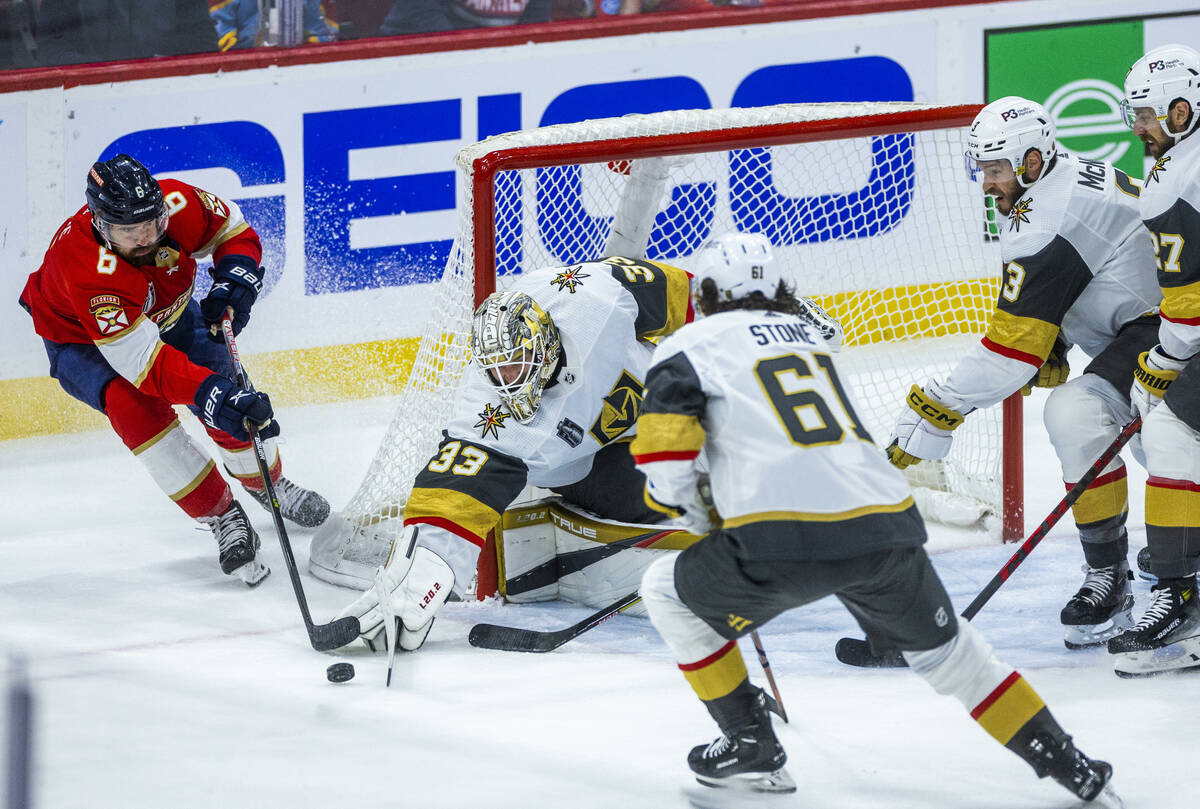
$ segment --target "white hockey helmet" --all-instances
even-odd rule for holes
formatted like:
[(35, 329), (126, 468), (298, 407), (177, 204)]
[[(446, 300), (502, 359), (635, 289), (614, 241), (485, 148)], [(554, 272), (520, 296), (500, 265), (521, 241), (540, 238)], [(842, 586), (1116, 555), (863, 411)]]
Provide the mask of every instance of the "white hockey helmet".
[(1036, 149), (1046, 165), (1057, 155), (1055, 122), (1045, 108), (1036, 102), (1016, 96), (1007, 96), (988, 104), (977, 114), (968, 133), (964, 161), (968, 177), (971, 181), (980, 182), (979, 163), (985, 161), (1008, 160), (1020, 185), (1025, 188), (1033, 183), (1025, 180), (1025, 155), (1031, 149)]
[(781, 279), (779, 270), (775, 260), (771, 242), (763, 234), (734, 232), (725, 234), (708, 242), (695, 253), (693, 264), (694, 288), (697, 292), (704, 279), (711, 279), (715, 285), (718, 298), (722, 300), (733, 300), (758, 292), (770, 299), (774, 296)]
[(561, 339), (557, 328), (548, 314), (528, 294), (510, 290), (489, 295), (475, 312), (472, 324), (470, 342), (472, 358), (498, 392), (509, 413), (521, 423), (529, 422), (537, 411), (543, 391), (553, 375), (561, 354)]
[(1151, 50), (1132, 65), (1124, 81), (1124, 99), (1120, 106), (1126, 123), (1131, 129), (1137, 120), (1136, 109), (1141, 108), (1152, 109), (1158, 123), (1164, 121), (1173, 102), (1181, 98), (1191, 104), (1192, 114), (1185, 131), (1173, 134), (1165, 125), (1163, 130), (1176, 141), (1193, 131), (1200, 117), (1197, 112), (1200, 107), (1200, 53), (1190, 47), (1179, 44), (1168, 44)]

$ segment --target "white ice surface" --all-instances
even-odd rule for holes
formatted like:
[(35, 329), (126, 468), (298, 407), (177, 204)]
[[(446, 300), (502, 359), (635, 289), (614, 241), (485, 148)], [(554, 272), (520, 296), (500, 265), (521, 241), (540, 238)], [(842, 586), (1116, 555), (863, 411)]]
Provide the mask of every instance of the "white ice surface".
[[(219, 572), (212, 535), (193, 529), (112, 434), (102, 433), (0, 442), (0, 487), (5, 505), (0, 528), (0, 645), (27, 657), (36, 700), (34, 805), (39, 808), (306, 807), (555, 807), (627, 809), (688, 806), (686, 751), (717, 733), (647, 620), (620, 616), (549, 655), (477, 651), (466, 644), (467, 631), (479, 621), (558, 629), (591, 612), (568, 604), (508, 606), (494, 602), (449, 604), (420, 653), (400, 655), (392, 689), (384, 689), (385, 660), (358, 650), (320, 655), (308, 646), (269, 515), (247, 502), (274, 574), (254, 591)], [(831, 652), (838, 637), (859, 634), (850, 616), (831, 599), (784, 616), (760, 632), (793, 723), (777, 727), (800, 792), (769, 805), (837, 809), (1009, 809), (1074, 807), (1073, 797), (993, 742), (952, 699), (940, 697), (909, 671), (859, 671), (838, 665)], [(1070, 652), (1063, 647), (1057, 611), (1080, 582), (1080, 553), (1068, 515), (975, 619), (1002, 659), (1021, 670), (1086, 752), (1115, 764), (1115, 785), (1130, 808), (1180, 806), (1180, 787), (1200, 751), (1194, 724), (1200, 700), (1200, 673), (1126, 682), (1114, 677), (1104, 651)], [(286, 473), (341, 505), (356, 488), (390, 414), (390, 401), (284, 410)], [(931, 544), (935, 565), (961, 610), (1015, 550), (938, 530)], [(1040, 424), (1040, 394), (1026, 407), (1027, 527), (1032, 530), (1064, 494), (1057, 467)], [(354, 595), (303, 573), (303, 582), (317, 621), (330, 619)], [(1141, 469), (1131, 463), (1131, 556), (1143, 545)], [(354, 662), (358, 676), (346, 685), (327, 683), (324, 668), (338, 659)], [(292, 544), (304, 570), (310, 531), (291, 529)], [(752, 678), (765, 685), (752, 645), (744, 650)], [(1140, 613), (1148, 586), (1136, 584)]]

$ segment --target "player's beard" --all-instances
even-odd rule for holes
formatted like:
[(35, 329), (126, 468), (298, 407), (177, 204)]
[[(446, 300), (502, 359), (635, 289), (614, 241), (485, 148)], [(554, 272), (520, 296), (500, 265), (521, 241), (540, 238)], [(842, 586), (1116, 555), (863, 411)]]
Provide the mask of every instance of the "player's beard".
[(1007, 187), (997, 188), (995, 193), (989, 195), (993, 197), (998, 212), (1003, 216), (1008, 216), (1013, 207), (1023, 194), (1026, 191), (1014, 182), (1012, 187)]
[(161, 239), (152, 244), (141, 248), (134, 248), (127, 251), (121, 251), (121, 257), (129, 263), (135, 266), (151, 266), (156, 264), (156, 254), (163, 240)]

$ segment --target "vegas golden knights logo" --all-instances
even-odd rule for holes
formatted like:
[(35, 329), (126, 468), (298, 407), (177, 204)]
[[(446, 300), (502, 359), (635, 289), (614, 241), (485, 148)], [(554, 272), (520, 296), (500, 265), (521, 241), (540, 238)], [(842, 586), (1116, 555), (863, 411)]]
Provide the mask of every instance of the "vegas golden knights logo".
[(1149, 172), (1146, 181), (1147, 185), (1150, 182), (1162, 182), (1159, 176), (1160, 172), (1165, 172), (1166, 164), (1172, 159), (1171, 156), (1164, 156), (1157, 159), (1154, 165)]
[(750, 620), (730, 613), (727, 619), (728, 625), (735, 631), (742, 631), (753, 622)]
[(557, 275), (550, 283), (557, 286), (559, 291), (567, 291), (573, 295), (578, 286), (582, 285), (582, 279), (590, 277), (590, 275), (581, 272), (582, 266), (578, 265), (567, 269)]
[(612, 390), (604, 397), (601, 413), (589, 431), (601, 446), (608, 444), (634, 425), (638, 416), (643, 397), (643, 384), (627, 371), (623, 371)]
[(1020, 224), (1030, 222), (1027, 215), (1032, 212), (1031, 203), (1027, 200), (1021, 199), (1014, 205), (1009, 214), (1010, 224), (1010, 228), (1019, 231)]
[(473, 427), (482, 428), (481, 437), (486, 438), (490, 434), (494, 438), (498, 438), (498, 429), (503, 428), (505, 420), (511, 415), (503, 411), (498, 405), (485, 404), (482, 412), (478, 414), (480, 420)]

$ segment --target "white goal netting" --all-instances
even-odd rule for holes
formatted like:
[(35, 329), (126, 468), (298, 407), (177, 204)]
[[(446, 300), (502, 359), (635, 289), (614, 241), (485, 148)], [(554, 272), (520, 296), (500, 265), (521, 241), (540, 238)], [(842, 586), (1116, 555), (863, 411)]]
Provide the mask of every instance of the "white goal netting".
[[(415, 475), (437, 445), (465, 359), (470, 317), (478, 297), (525, 269), (569, 264), (606, 255), (636, 255), (688, 268), (690, 256), (708, 239), (729, 231), (760, 232), (769, 236), (787, 278), (842, 322), (846, 346), (838, 360), (863, 420), (877, 443), (886, 442), (910, 386), (944, 374), (984, 330), (994, 303), (1000, 268), (998, 248), (988, 237), (982, 194), (967, 183), (962, 170), (963, 139), (974, 109), (897, 103), (787, 105), (747, 109), (680, 111), (560, 125), (493, 137), (459, 152), (459, 229), (408, 384), (385, 437), (357, 494), (313, 541), (312, 572), (327, 581), (362, 586), (361, 571), (374, 569), (401, 528), (401, 515)], [(927, 517), (968, 524), (1003, 512), (1001, 408), (973, 414), (957, 432), (949, 459), (912, 468), (911, 481), (927, 493), (917, 499)]]

